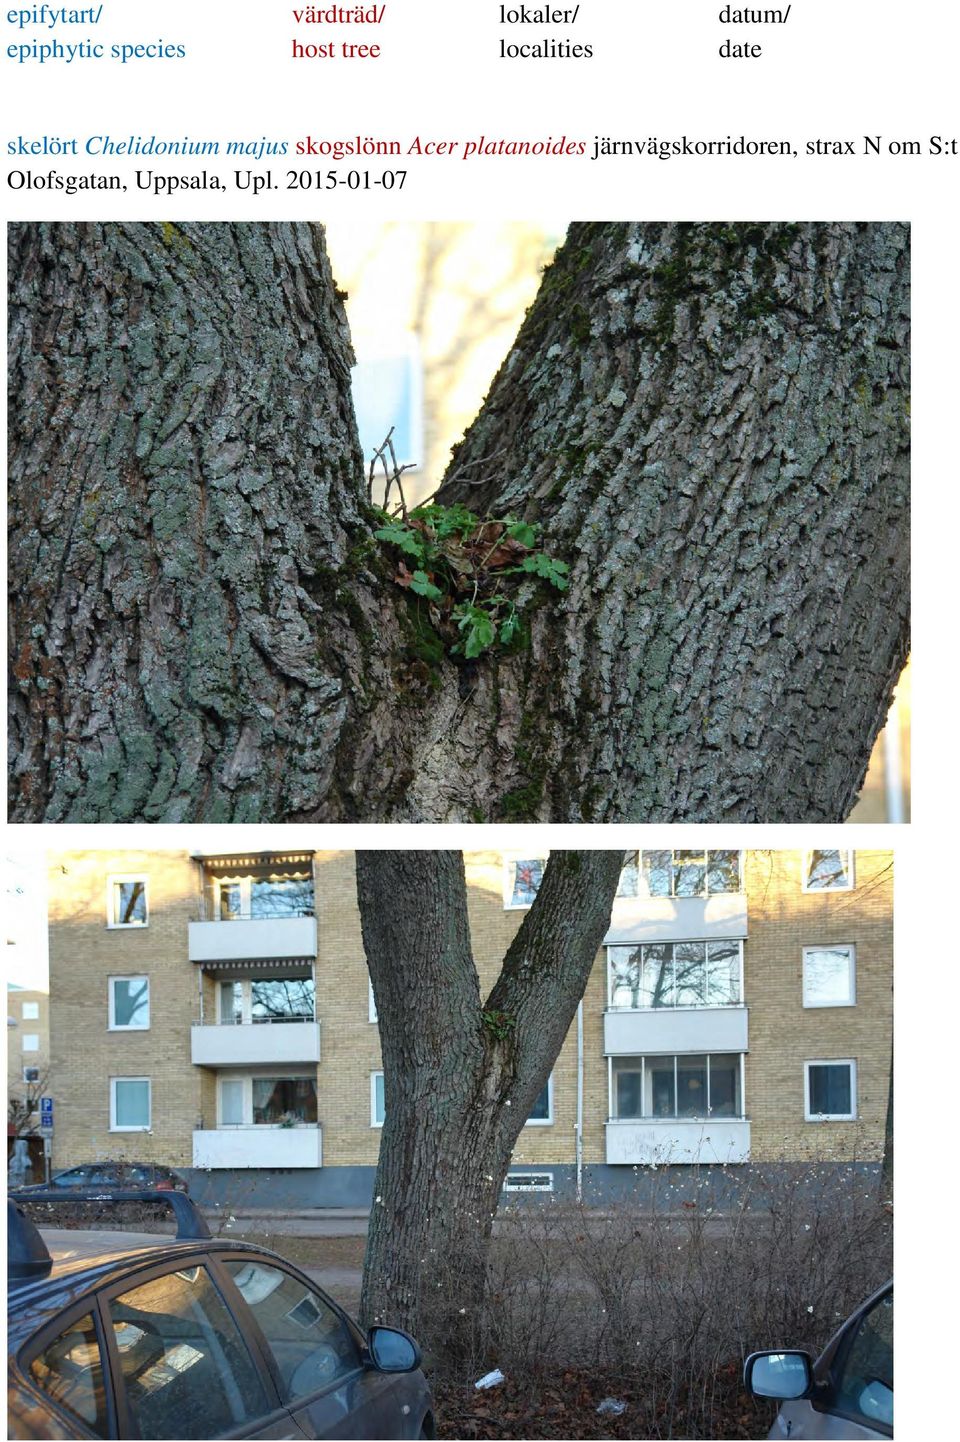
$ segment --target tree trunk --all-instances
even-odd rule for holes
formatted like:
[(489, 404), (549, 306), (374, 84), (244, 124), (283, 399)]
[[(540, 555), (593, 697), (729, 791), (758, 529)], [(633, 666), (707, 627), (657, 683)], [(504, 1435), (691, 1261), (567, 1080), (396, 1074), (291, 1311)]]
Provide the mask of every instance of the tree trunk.
[(384, 1072), (385, 1116), (365, 1260), (361, 1312), (367, 1326), (378, 1319), (409, 1328), (430, 1342), (443, 1338), (445, 1348), (465, 1346), (475, 1324), (482, 1295), (486, 1251), (504, 1177), (518, 1135), (548, 1076), (576, 1011), (609, 920), (623, 858), (622, 852), (552, 852), (537, 896), (505, 958), (497, 983), (483, 1001), (472, 953), (462, 856), (459, 852), (364, 852), (357, 853), (358, 894), (365, 948), (377, 1006)]
[(890, 1202), (893, 1198), (894, 1166), (894, 1082), (893, 1047), (891, 1046), (890, 1068), (886, 1111), (885, 1118), (884, 1145), (881, 1170), (881, 1198)]
[(547, 551), (571, 565), (569, 590), (508, 578), (529, 622), (527, 647), (464, 664), (444, 647), (423, 601), (394, 584), (391, 558), (373, 538), (348, 393), (349, 346), (318, 229), (312, 225), (18, 225), (11, 227), (13, 800), (14, 820), (837, 821), (852, 807), (906, 651), (908, 602), (908, 227), (897, 224), (714, 225), (574, 225), (450, 470), (439, 500), (540, 521)]

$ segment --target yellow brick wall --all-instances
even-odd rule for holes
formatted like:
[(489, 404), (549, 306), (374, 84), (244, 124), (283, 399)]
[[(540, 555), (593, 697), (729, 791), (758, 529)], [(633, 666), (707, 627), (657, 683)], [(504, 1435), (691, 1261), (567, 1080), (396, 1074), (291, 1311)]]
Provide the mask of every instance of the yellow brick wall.
[[(802, 892), (802, 855), (798, 852), (753, 852), (748, 855), (749, 941), (744, 950), (745, 990), (749, 1011), (749, 1054), (746, 1061), (746, 1093), (753, 1160), (879, 1159), (882, 1153), (892, 1039), (893, 993), (893, 858), (891, 852), (858, 850), (855, 859), (855, 888), (849, 892)], [(856, 948), (856, 1002), (855, 1006), (804, 1008), (802, 1002), (802, 948), (831, 943), (853, 943)], [(804, 1061), (853, 1058), (857, 1063), (858, 1120), (854, 1122), (809, 1122), (804, 1119)]]
[[(23, 1069), (28, 1066), (39, 1068), (41, 1082), (46, 1075), (49, 1084), (49, 994), (45, 991), (7, 988), (7, 1017), (16, 1024), (7, 1026), (7, 1086), (9, 1098), (26, 1104), (28, 1089), (33, 1097), (37, 1092), (36, 1084), (23, 1082)], [(24, 1035), (36, 1035), (39, 1040), (38, 1051), (24, 1051), (22, 1043)], [(24, 1019), (23, 1004), (36, 1004), (39, 1016), (35, 1019)]]

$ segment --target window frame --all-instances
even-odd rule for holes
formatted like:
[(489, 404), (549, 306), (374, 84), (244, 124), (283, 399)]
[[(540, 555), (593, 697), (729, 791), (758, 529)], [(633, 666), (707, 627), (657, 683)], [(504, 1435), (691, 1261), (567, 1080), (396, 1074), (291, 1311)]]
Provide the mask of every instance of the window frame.
[(370, 1023), (378, 1025), (379, 1020), (372, 980), (368, 974), (368, 1019)]
[[(853, 1058), (817, 1058), (804, 1060), (804, 1120), (811, 1123), (856, 1121), (858, 1117), (858, 1093), (857, 1060)], [(820, 1113), (812, 1113), (810, 1105), (810, 1068), (814, 1066), (847, 1066), (850, 1071), (850, 1094), (852, 1111), (848, 1114)]]
[[(555, 1189), (554, 1171), (537, 1168), (528, 1168), (522, 1171), (507, 1172), (503, 1180), (501, 1191), (505, 1193), (552, 1193)], [(515, 1180), (521, 1177), (544, 1177), (549, 1179), (548, 1185), (542, 1186), (519, 1183), (511, 1185)]]
[[(22, 1071), (22, 1081), (24, 1085), (40, 1084), (40, 1072), (41, 1070), (39, 1066), (23, 1066)], [(37, 1073), (32, 1077), (27, 1076), (28, 1071)]]
[(252, 1424), (260, 1435), (275, 1420), (289, 1424), (289, 1411), (283, 1404), (268, 1361), (261, 1351), (261, 1343), (255, 1321), (238, 1291), (225, 1286), (231, 1279), (216, 1266), (218, 1254), (198, 1252), (181, 1258), (172, 1267), (169, 1260), (139, 1271), (126, 1273), (123, 1278), (101, 1289), (95, 1299), (110, 1369), (108, 1390), (115, 1405), (116, 1428), (109, 1434), (114, 1437), (131, 1437), (138, 1435), (122, 1378), (122, 1363), (115, 1339), (109, 1307), (112, 1299), (155, 1279), (183, 1269), (185, 1265), (204, 1267), (227, 1312), (237, 1329), (262, 1384), (267, 1401), (273, 1404), (272, 1409), (251, 1423), (240, 1424), (228, 1435), (247, 1434)]
[(33, 1381), (29, 1369), (32, 1363), (50, 1344), (88, 1314), (92, 1314), (100, 1350), (100, 1361), (105, 1393), (107, 1417), (106, 1438), (130, 1435), (119, 1430), (119, 1414), (113, 1384), (113, 1358), (110, 1352), (110, 1342), (100, 1309), (98, 1295), (88, 1293), (72, 1305), (60, 1311), (28, 1339), (16, 1354), (16, 1366), (29, 1392), (43, 1399), (44, 1405), (49, 1407), (76, 1432), (78, 1423), (92, 1439), (99, 1436), (76, 1414), (65, 1408), (53, 1396), (42, 1389)]
[[(719, 895), (744, 895), (745, 885), (744, 848), (703, 846), (703, 848), (686, 847), (676, 848), (638, 848), (632, 852), (637, 872), (637, 890), (635, 894), (620, 891), (619, 881), (615, 900), (639, 901), (643, 902), (661, 900), (706, 900)], [(702, 850), (705, 859), (704, 872), (705, 887), (710, 868), (709, 856), (713, 851), (735, 851), (737, 855), (738, 876), (736, 889), (732, 891), (711, 892), (707, 889), (692, 896), (678, 895), (674, 888), (676, 871), (675, 858), (679, 852)], [(643, 857), (645, 851), (668, 851), (670, 856), (670, 892), (665, 896), (653, 896), (642, 893), (643, 874)], [(621, 879), (623, 873), (631, 863), (625, 861), (621, 869)]]
[(30, 1002), (21, 1002), (21, 1020), (28, 1021), (40, 1021), (39, 1002), (34, 1001)]
[(377, 1121), (376, 1108), (377, 1093), (376, 1082), (378, 1077), (384, 1080), (384, 1070), (371, 1070), (370, 1077), (370, 1127), (376, 1129), (382, 1129), (385, 1121), (386, 1108), (385, 1103), (385, 1091), (384, 1094), (384, 1116)]
[(544, 871), (549, 859), (549, 852), (538, 854), (531, 854), (524, 852), (512, 852), (504, 857), (503, 901), (504, 911), (528, 911), (534, 902), (515, 902), (513, 898), (516, 887), (516, 865), (522, 861), (537, 861), (541, 863)]
[[(152, 1128), (152, 1079), (148, 1076), (137, 1076), (119, 1075), (109, 1077), (109, 1093), (110, 1101), (109, 1132), (150, 1132)], [(147, 1083), (148, 1119), (146, 1125), (127, 1126), (116, 1124), (116, 1087), (118, 1082), (143, 1082)]]
[[(610, 1012), (655, 1014), (659, 1012), (682, 1013), (700, 1010), (712, 1011), (744, 1009), (744, 938), (711, 937), (688, 940), (621, 942), (605, 944), (607, 977), (606, 1009)], [(612, 952), (614, 948), (620, 948), (643, 951), (645, 947), (689, 945), (703, 945), (705, 965), (708, 957), (707, 947), (712, 944), (736, 945), (738, 949), (738, 985), (739, 1001), (727, 1003), (716, 1003), (704, 1002), (691, 1005), (673, 1005), (666, 1007), (650, 1007), (614, 1006), (613, 1001), (613, 981)]]
[[(150, 921), (149, 879), (148, 873), (109, 873), (106, 883), (106, 903), (107, 929), (130, 930), (142, 930), (149, 927)], [(114, 893), (115, 884), (143, 882), (144, 892), (144, 904), (145, 918), (142, 922), (137, 920), (126, 922), (116, 920)]]
[[(548, 1095), (548, 1112), (547, 1117), (543, 1118), (528, 1117), (524, 1124), (525, 1127), (530, 1126), (542, 1127), (554, 1125), (555, 1118), (554, 1113), (554, 1076), (552, 1070), (545, 1085)], [(542, 1094), (542, 1088), (537, 1098)]]
[(40, 1052), (40, 1033), (21, 1033), (21, 1054), (27, 1053), (31, 1054)]
[[(143, 1032), (151, 1029), (151, 998), (150, 977), (146, 974), (109, 974), (108, 979), (108, 1031), (119, 1032)], [(134, 1026), (118, 1024), (115, 1019), (115, 1003), (113, 983), (117, 981), (144, 981), (147, 985), (147, 1021), (145, 1026)]]
[[(319, 1020), (316, 1010), (316, 980), (313, 974), (309, 977), (289, 977), (255, 976), (220, 979), (217, 983), (215, 995), (216, 999), (215, 1012), (217, 1026), (286, 1025), (296, 1021), (316, 1024)], [(313, 1008), (313, 1016), (279, 1018), (275, 1019), (258, 1020), (253, 1017), (254, 994), (253, 987), (258, 981), (311, 981), (314, 987)], [(224, 1021), (224, 987), (240, 985), (240, 1021)]]
[[(802, 1006), (806, 1009), (817, 1009), (843, 1007), (852, 1007), (856, 1005), (856, 945), (852, 943), (829, 942), (802, 947), (802, 985), (801, 992)], [(824, 951), (847, 951), (848, 1001), (812, 1001), (807, 999), (807, 953)]]
[(802, 893), (806, 895), (825, 895), (848, 894), (854, 890), (856, 885), (855, 868), (856, 848), (817, 848), (821, 850), (837, 850), (842, 856), (845, 852), (848, 859), (845, 869), (848, 877), (848, 884), (844, 886), (818, 887), (812, 887), (808, 885), (810, 869), (810, 863), (814, 849), (805, 849), (802, 854)]
[[(255, 1122), (253, 1114), (253, 1084), (255, 1080), (288, 1081), (312, 1081), (314, 1085), (318, 1118), (317, 1122), (297, 1122), (294, 1126), (301, 1129), (319, 1127), (319, 1097), (315, 1071), (307, 1071), (285, 1075), (276, 1075), (269, 1071), (260, 1072), (244, 1071), (238, 1068), (218, 1070), (216, 1090), (216, 1128), (234, 1131), (246, 1129), (255, 1130), (288, 1129), (278, 1122)], [(222, 1094), (224, 1083), (242, 1083), (242, 1121), (225, 1123), (222, 1119), (223, 1113)]]
[[(633, 1124), (694, 1124), (718, 1122), (744, 1122), (748, 1120), (745, 1089), (745, 1051), (714, 1051), (701, 1052), (662, 1052), (608, 1054), (608, 1101), (607, 1122)], [(675, 1112), (669, 1116), (641, 1115), (634, 1117), (621, 1117), (615, 1109), (614, 1062), (625, 1059), (638, 1061), (641, 1065), (630, 1069), (641, 1077), (640, 1086), (641, 1107), (645, 1104), (646, 1090), (646, 1064), (648, 1059), (673, 1057), (674, 1103), (677, 1103), (678, 1064), (681, 1059), (696, 1055), (706, 1057), (707, 1091), (708, 1100), (710, 1095), (710, 1058), (732, 1056), (739, 1059), (739, 1070), (740, 1111), (732, 1115), (713, 1114), (708, 1107), (703, 1117), (680, 1116)]]

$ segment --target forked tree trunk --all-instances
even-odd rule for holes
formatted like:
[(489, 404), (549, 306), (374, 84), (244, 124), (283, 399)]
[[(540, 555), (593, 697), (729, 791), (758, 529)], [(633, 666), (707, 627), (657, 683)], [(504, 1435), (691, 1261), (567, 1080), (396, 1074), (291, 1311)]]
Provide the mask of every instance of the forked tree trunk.
[(529, 646), (464, 667), (444, 651), (423, 603), (393, 584), (391, 560), (373, 540), (348, 390), (349, 345), (318, 228), (308, 225), (18, 225), (11, 228), (13, 816), (16, 820), (498, 820), (807, 821), (844, 819), (854, 800), (907, 648), (909, 229), (901, 224), (643, 224), (575, 225), (451, 468), (439, 499), (542, 522), (546, 549), (572, 566), (568, 592), (523, 584)]
[(462, 855), (458, 852), (362, 852), (357, 853), (358, 892), (364, 943), (377, 1006), (385, 1085), (385, 1116), (365, 1260), (361, 1310), (366, 1324), (381, 1320), (408, 1327), (432, 1343), (442, 1338), (446, 1350), (466, 1343), (474, 1328), (482, 1292), (486, 1251), (502, 1185), (517, 1136), (545, 1084), (584, 991), (601, 939), (607, 930), (623, 858), (623, 852), (552, 852), (539, 891), (504, 959), (500, 974), (487, 999), (482, 998), (472, 952)]

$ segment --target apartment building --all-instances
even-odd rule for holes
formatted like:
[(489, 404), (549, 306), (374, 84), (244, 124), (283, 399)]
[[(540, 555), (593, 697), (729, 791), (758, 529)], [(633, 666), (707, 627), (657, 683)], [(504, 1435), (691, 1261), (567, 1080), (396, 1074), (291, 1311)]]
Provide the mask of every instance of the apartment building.
[[(383, 1091), (376, 1013), (363, 953), (352, 853), (316, 851), (191, 856), (186, 851), (110, 852), (57, 852), (50, 867), (51, 1093), (55, 1097), (54, 1167), (119, 1157), (159, 1161), (185, 1171), (197, 1196), (280, 1205), (365, 1205), (370, 1201), (383, 1117)], [(695, 1165), (880, 1162), (892, 1044), (893, 863), (889, 851), (687, 851), (627, 852), (608, 933), (594, 965), (579, 1014), (518, 1142), (505, 1190), (608, 1197), (630, 1187), (653, 1165), (673, 1167), (681, 1183)], [(465, 857), (473, 945), (482, 985), (487, 989), (542, 877), (546, 856), (473, 852)]]

